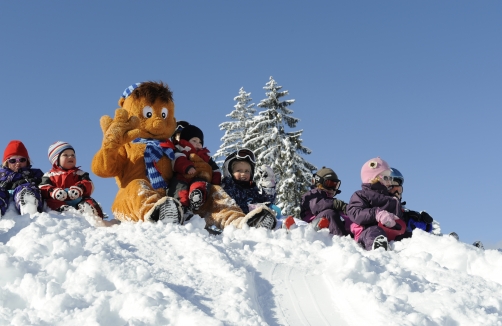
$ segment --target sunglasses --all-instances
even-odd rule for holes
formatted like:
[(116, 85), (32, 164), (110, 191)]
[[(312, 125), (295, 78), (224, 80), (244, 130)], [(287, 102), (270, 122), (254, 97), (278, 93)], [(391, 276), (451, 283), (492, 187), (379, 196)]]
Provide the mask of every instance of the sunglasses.
[(341, 184), (341, 181), (337, 180), (335, 180), (325, 179), (322, 184), (322, 185), (325, 189), (332, 190), (338, 190)]
[(17, 162), (22, 163), (27, 162), (27, 159), (23, 157), (21, 158), (12, 158), (6, 161), (11, 164), (15, 164)]
[(253, 152), (251, 150), (247, 149), (242, 149), (237, 151), (236, 156), (237, 159), (244, 159), (248, 158), (252, 163), (255, 163), (255, 156)]

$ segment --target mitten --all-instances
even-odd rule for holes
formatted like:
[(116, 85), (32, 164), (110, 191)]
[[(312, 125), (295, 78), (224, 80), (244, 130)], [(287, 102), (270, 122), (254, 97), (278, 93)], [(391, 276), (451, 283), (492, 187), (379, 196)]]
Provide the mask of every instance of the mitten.
[(394, 227), (396, 223), (395, 220), (400, 219), (397, 216), (384, 210), (379, 210), (376, 215), (376, 220), (385, 226), (389, 228), (390, 228)]
[(420, 214), (421, 217), (423, 222), (428, 223), (426, 224), (431, 224), (433, 222), (433, 218), (425, 211), (421, 211)]
[(333, 204), (333, 209), (339, 211), (343, 211), (341, 212), (346, 213), (346, 208), (347, 204), (346, 203), (339, 199), (334, 199)]
[(418, 222), (422, 220), (422, 218), (419, 212), (414, 211), (410, 210), (407, 210), (403, 212), (403, 218), (405, 221), (409, 221), (411, 219)]
[(54, 188), (51, 194), (51, 197), (56, 200), (63, 201), (67, 199), (67, 193), (64, 189), (58, 188)]
[(274, 188), (276, 184), (276, 181), (274, 172), (272, 168), (268, 166), (264, 165), (263, 165), (258, 168), (258, 169), (257, 173), (260, 179), (259, 185), (264, 188)]
[(72, 200), (76, 199), (80, 197), (82, 197), (84, 191), (83, 190), (80, 186), (71, 186), (68, 190), (68, 197)]

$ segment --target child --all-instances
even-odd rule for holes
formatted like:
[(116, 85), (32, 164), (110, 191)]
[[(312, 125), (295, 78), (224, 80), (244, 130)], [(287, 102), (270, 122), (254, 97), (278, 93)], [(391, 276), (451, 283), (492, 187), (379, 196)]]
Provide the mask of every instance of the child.
[(13, 197), (16, 209), (21, 215), (28, 214), (33, 214), (37, 212), (42, 212), (43, 206), (42, 198), (38, 186), (41, 180), (43, 174), (41, 170), (32, 168), (30, 159), (26, 148), (22, 142), (18, 140), (11, 140), (4, 151), (2, 168), (0, 170), (0, 212), (3, 217), (9, 205), (9, 201), (11, 196)]
[(329, 227), (330, 234), (341, 236), (348, 235), (350, 230), (349, 220), (346, 227), (346, 223), (341, 215), (345, 213), (346, 203), (333, 197), (341, 192), (339, 189), (341, 182), (334, 171), (329, 168), (324, 167), (313, 175), (313, 184), (312, 189), (303, 195), (301, 201), (301, 207), (300, 216), (303, 221), (313, 224), (315, 230)]
[(361, 168), (362, 189), (357, 191), (353, 194), (347, 207), (347, 215), (352, 221), (351, 230), (354, 235), (354, 239), (359, 243), (367, 250), (376, 249), (382, 246), (386, 251), (388, 247), (388, 235), (383, 227), (390, 229), (395, 228), (404, 233), (404, 227), (401, 231), (401, 226), (405, 222), (399, 222), (400, 226), (396, 226), (396, 222), (402, 217), (403, 213), (400, 201), (388, 191), (392, 185), (391, 180), (391, 170), (388, 164), (378, 156), (366, 162)]
[[(273, 170), (267, 166), (261, 166), (258, 171), (260, 182), (258, 187), (253, 180), (255, 172), (255, 155), (250, 149), (241, 149), (229, 155), (225, 160), (223, 166), (223, 174), (222, 187), (229, 196), (234, 199), (243, 212), (247, 214), (258, 207), (274, 203), (276, 195), (275, 186), (275, 176)], [(277, 221), (271, 210), (267, 208), (262, 210), (248, 221), (248, 225), (258, 227), (265, 227), (271, 229), (275, 228)]]
[(49, 146), (48, 153), (49, 160), (52, 165), (52, 169), (43, 175), (42, 181), (39, 186), (43, 197), (46, 201), (49, 208), (60, 212), (68, 210), (71, 206), (83, 213), (87, 213), (104, 219), (104, 215), (100, 206), (94, 199), (90, 197), (93, 192), (94, 187), (88, 173), (83, 171), (76, 165), (77, 161), (74, 148), (69, 143), (58, 141)]
[[(184, 209), (184, 220), (190, 219), (193, 214), (192, 211), (197, 210), (205, 203), (210, 184), (217, 185), (221, 185), (221, 174), (217, 165), (209, 155), (209, 150), (203, 146), (204, 142), (204, 136), (202, 131), (197, 127), (193, 125), (187, 125), (182, 129), (178, 140), (174, 141), (176, 150), (175, 155), (175, 159), (173, 163), (175, 175), (169, 186), (168, 195), (177, 199), (182, 205)], [(209, 164), (212, 170), (209, 174), (201, 169), (197, 169), (193, 160), (198, 158)], [(194, 158), (193, 154), (196, 154), (196, 158)]]

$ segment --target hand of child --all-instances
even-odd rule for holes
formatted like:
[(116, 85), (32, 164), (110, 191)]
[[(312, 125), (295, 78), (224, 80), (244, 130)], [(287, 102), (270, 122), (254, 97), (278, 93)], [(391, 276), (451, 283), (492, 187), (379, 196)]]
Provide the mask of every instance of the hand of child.
[(376, 215), (376, 220), (385, 226), (389, 228), (390, 228), (394, 227), (396, 223), (395, 220), (400, 219), (397, 216), (384, 210), (379, 210)]
[(428, 224), (431, 224), (433, 222), (433, 218), (425, 211), (421, 211), (420, 214), (422, 221)]
[(67, 198), (67, 193), (64, 189), (58, 188), (54, 188), (54, 189), (51, 194), (51, 197), (56, 200), (61, 201), (65, 201)]
[(71, 186), (68, 191), (68, 195), (71, 200), (78, 199), (76, 198), (82, 197), (83, 193), (83, 189), (78, 186)]
[(346, 203), (339, 199), (334, 199), (333, 204), (333, 209), (339, 211), (343, 211), (341, 212), (346, 213), (346, 208), (347, 204)]
[(196, 173), (196, 169), (192, 167), (188, 170), (187, 174), (192, 175)]
[(272, 168), (266, 165), (263, 165), (259, 167), (257, 172), (259, 177), (260, 177), (260, 181), (259, 185), (262, 187), (267, 188), (274, 188), (276, 184), (276, 181), (274, 172)]

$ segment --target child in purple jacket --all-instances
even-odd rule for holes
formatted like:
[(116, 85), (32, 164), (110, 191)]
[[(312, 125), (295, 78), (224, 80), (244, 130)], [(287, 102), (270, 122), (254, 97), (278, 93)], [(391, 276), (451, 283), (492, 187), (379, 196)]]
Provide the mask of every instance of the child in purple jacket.
[[(393, 230), (403, 238), (405, 229), (405, 225), (403, 221), (398, 221), (403, 215), (403, 210), (399, 199), (389, 192), (392, 187), (391, 169), (387, 163), (379, 157), (366, 161), (361, 170), (362, 189), (357, 191), (353, 194), (347, 207), (347, 215), (352, 221), (351, 230), (354, 235), (354, 239), (359, 243), (367, 250), (376, 249), (382, 246), (386, 251), (388, 247), (388, 238)], [(397, 221), (399, 225), (395, 225)]]
[(324, 228), (329, 228), (329, 232), (334, 235), (343, 236), (350, 234), (350, 220), (346, 217), (347, 225), (343, 217), (347, 204), (340, 200), (333, 197), (341, 192), (339, 189), (341, 182), (338, 178), (337, 174), (330, 168), (323, 167), (313, 175), (312, 189), (303, 195), (301, 200), (300, 215), (303, 221), (313, 224), (315, 231)]

